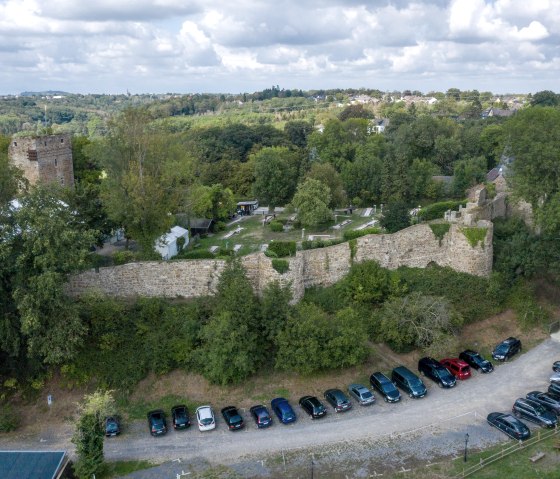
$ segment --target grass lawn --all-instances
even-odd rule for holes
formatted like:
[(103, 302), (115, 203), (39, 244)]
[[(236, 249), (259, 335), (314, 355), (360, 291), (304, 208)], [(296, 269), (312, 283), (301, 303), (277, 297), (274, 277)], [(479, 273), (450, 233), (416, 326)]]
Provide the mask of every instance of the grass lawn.
[(148, 461), (140, 460), (138, 461), (123, 461), (111, 462), (105, 463), (103, 472), (97, 476), (100, 479), (111, 479), (121, 477), (136, 471), (148, 469), (156, 465)]
[[(194, 250), (209, 250), (213, 245), (220, 248), (231, 249), (238, 244), (243, 245), (237, 254), (240, 256), (260, 251), (262, 245), (267, 244), (271, 241), (293, 241), (300, 242), (302, 238), (302, 229), (294, 229), (283, 232), (273, 232), (268, 225), (263, 226), (262, 221), (264, 217), (260, 215), (255, 215), (245, 218), (229, 227), (225, 231), (203, 238), (194, 246)], [(349, 218), (342, 215), (337, 215), (337, 224), (347, 219), (352, 219), (351, 223), (338, 230), (331, 229), (336, 221), (331, 221), (312, 229), (306, 228), (304, 232), (305, 238), (309, 235), (330, 235), (334, 239), (341, 239), (344, 231), (353, 229), (372, 220), (373, 217), (362, 217), (356, 212)], [(242, 230), (227, 239), (223, 237), (229, 232), (236, 230), (240, 226)], [(277, 219), (282, 220), (288, 219), (293, 214), (277, 214)]]

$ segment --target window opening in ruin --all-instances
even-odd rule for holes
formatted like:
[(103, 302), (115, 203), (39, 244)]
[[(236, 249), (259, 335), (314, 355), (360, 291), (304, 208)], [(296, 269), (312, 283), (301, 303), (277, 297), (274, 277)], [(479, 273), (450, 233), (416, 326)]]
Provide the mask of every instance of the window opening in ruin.
[(45, 146), (47, 146), (47, 142), (45, 140), (44, 145)]
[(62, 137), (60, 141), (62, 143), (64, 143), (64, 139)]
[(17, 147), (17, 142), (14, 142), (14, 146)]
[(54, 161), (55, 167), (57, 166), (57, 159), (56, 157)]
[(28, 156), (28, 160), (31, 161), (36, 161), (38, 160), (37, 155), (37, 151), (35, 150), (28, 150), (27, 154)]

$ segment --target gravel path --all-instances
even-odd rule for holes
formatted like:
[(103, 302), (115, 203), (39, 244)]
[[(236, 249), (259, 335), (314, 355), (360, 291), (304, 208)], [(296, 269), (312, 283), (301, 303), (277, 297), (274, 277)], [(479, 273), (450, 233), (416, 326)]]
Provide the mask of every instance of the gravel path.
[[(186, 431), (176, 432), (172, 430), (165, 436), (156, 438), (150, 436), (143, 421), (131, 424), (123, 436), (105, 441), (105, 456), (107, 460), (144, 459), (156, 461), (176, 461), (161, 466), (161, 477), (170, 477), (167, 472), (175, 474), (185, 470), (185, 465), (206, 467), (208, 463), (228, 465), (245, 477), (269, 476), (272, 469), (282, 466), (287, 457), (290, 464), (307, 463), (310, 454), (315, 454), (324, 467), (340, 464), (340, 460), (353, 460), (354, 470), (349, 477), (369, 477), (378, 462), (380, 470), (404, 467), (412, 462), (421, 461), (425, 463), (443, 456), (462, 454), (465, 432), (469, 433), (469, 447), (480, 448), (506, 440), (505, 436), (487, 425), (485, 418), (490, 411), (509, 411), (514, 400), (532, 390), (546, 390), (552, 362), (560, 358), (560, 342), (549, 339), (508, 363), (498, 365), (493, 373), (487, 375), (479, 374), (449, 390), (440, 389), (430, 380), (424, 380), (430, 391), (424, 399), (414, 400), (404, 397), (400, 403), (388, 404), (379, 399), (372, 407), (360, 407), (355, 404), (353, 410), (338, 415), (330, 410), (326, 418), (313, 421), (297, 406), (298, 422), (287, 426), (275, 422), (271, 428), (259, 431), (244, 410), (247, 426), (243, 431), (233, 433), (226, 430), (223, 420), (219, 417), (216, 431), (201, 433), (195, 426)], [(28, 438), (24, 444), (7, 441), (2, 441), (2, 448), (71, 449), (69, 430), (58, 436), (51, 431), (42, 438)], [(151, 470), (135, 473), (129, 477), (159, 477)], [(367, 464), (361, 474), (360, 463)], [(334, 472), (327, 477), (338, 477)]]

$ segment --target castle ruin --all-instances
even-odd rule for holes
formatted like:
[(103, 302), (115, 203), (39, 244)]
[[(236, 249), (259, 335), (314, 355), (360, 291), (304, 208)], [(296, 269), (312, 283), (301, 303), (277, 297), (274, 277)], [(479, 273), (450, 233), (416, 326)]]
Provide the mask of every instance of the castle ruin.
[(9, 161), (23, 171), (24, 175), (32, 186), (38, 183), (51, 183), (55, 182), (61, 185), (70, 187), (74, 187), (74, 179), (71, 134), (58, 134), (47, 136), (12, 138), (9, 147)]

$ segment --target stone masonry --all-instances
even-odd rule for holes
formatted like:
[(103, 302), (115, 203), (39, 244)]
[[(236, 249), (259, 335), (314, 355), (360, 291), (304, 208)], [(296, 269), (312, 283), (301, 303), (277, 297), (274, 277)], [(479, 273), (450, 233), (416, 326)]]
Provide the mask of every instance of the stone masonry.
[[(393, 234), (369, 235), (356, 239), (356, 257), (352, 259), (349, 243), (344, 243), (329, 247), (311, 250), (298, 251), (295, 257), (289, 259), (290, 270), (281, 275), (272, 267), (271, 259), (259, 252), (241, 258), (242, 263), (257, 294), (261, 294), (265, 287), (274, 280), (292, 288), (294, 302), (302, 298), (305, 288), (313, 286), (326, 286), (334, 284), (348, 273), (353, 261), (376, 260), (381, 266), (391, 269), (406, 266), (424, 268), (433, 263), (459, 271), (481, 276), (488, 276), (492, 270), (492, 244), (493, 226), (490, 221), (481, 220), (472, 226), (488, 228), (484, 242), (472, 247), (462, 232), (463, 224), (454, 223), (441, 241), (435, 237), (429, 225), (425, 224), (415, 225)], [(88, 271), (71, 277), (66, 289), (71, 296), (78, 296), (88, 291), (97, 291), (111, 296), (130, 298), (144, 296), (174, 298), (200, 297), (215, 293), (219, 278), (226, 262), (222, 260), (182, 260), (182, 261), (134, 263)]]
[(23, 171), (30, 184), (55, 182), (62, 185), (73, 187), (74, 181), (71, 134), (59, 134), (48, 136), (12, 138), (9, 147), (9, 158), (12, 163)]

